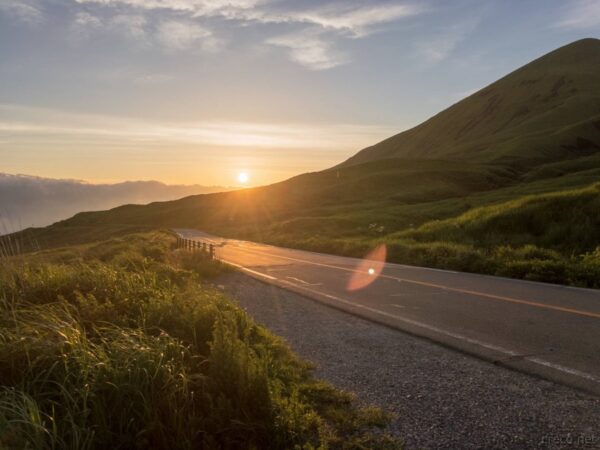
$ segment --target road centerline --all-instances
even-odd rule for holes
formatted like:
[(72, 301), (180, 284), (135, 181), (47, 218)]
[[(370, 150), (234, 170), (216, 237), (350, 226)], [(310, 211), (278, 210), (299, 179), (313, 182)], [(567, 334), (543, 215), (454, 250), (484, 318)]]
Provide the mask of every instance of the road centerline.
[[(442, 290), (493, 300), (525, 305), (538, 308), (557, 311), (591, 318), (600, 319), (600, 313), (597, 313), (570, 308), (544, 304), (539, 302), (492, 294), (471, 290), (455, 288), (434, 283), (426, 282), (388, 275), (381, 274), (379, 278), (384, 278)], [(321, 263), (278, 255), (252, 249), (242, 249), (244, 251), (261, 255), (299, 262), (307, 264), (330, 268), (344, 271), (352, 273), (361, 273), (368, 274), (368, 272), (351, 269), (334, 265)]]

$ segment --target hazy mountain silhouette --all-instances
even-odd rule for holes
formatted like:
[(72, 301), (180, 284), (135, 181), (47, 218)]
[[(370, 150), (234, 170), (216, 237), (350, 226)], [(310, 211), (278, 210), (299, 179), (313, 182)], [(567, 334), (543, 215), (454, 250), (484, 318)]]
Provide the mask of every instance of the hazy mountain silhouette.
[(223, 191), (229, 189), (224, 187), (193, 185), (168, 185), (154, 181), (131, 181), (114, 184), (92, 184), (76, 180), (54, 179), (22, 175), (13, 175), (0, 173), (0, 234), (34, 226), (44, 226), (69, 217), (79, 212), (103, 210), (126, 204), (144, 204), (154, 201), (172, 200), (191, 195)]

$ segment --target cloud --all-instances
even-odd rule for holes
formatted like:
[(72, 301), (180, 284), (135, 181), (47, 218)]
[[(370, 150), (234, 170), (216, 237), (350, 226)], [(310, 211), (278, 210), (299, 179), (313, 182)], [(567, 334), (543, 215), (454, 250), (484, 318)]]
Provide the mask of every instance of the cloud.
[(358, 36), (363, 35), (369, 27), (380, 24), (390, 22), (422, 12), (423, 8), (414, 4), (391, 2), (376, 4), (366, 2), (361, 6), (338, 3), (323, 7), (301, 10), (282, 7), (280, 2), (264, 0), (89, 0), (75, 0), (79, 3), (91, 3), (109, 6), (128, 6), (134, 8), (146, 10), (167, 10), (187, 13), (194, 17), (220, 17), (224, 19), (273, 24), (296, 23), (315, 25), (328, 29), (348, 31)]
[(8, 139), (13, 142), (27, 142), (59, 136), (63, 140), (74, 139), (83, 144), (108, 145), (115, 142), (124, 145), (183, 145), (188, 144), (212, 147), (229, 147), (259, 149), (355, 149), (363, 147), (397, 132), (397, 128), (363, 125), (339, 124), (264, 123), (221, 121), (183, 122), (172, 123), (152, 122), (134, 118), (77, 114), (47, 109), (0, 104), (0, 139)]
[[(237, 22), (243, 26), (258, 25), (285, 25), (306, 27), (302, 30), (268, 39), (267, 44), (286, 48), (292, 60), (308, 68), (315, 70), (329, 69), (349, 62), (349, 56), (334, 49), (335, 40), (341, 38), (362, 38), (376, 31), (382, 25), (423, 13), (426, 9), (414, 3), (384, 2), (371, 2), (364, 0), (359, 3), (340, 2), (318, 7), (298, 8), (298, 2), (275, 0), (76, 0), (77, 3), (94, 4), (121, 10), (125, 7), (142, 14), (156, 12), (164, 16), (174, 15), (177, 20), (167, 20), (158, 26), (157, 39), (168, 50), (182, 50), (199, 46), (204, 50), (213, 51), (219, 48), (221, 43), (209, 29), (196, 23), (195, 20), (217, 18)], [(182, 21), (183, 16), (189, 21)]]
[(124, 35), (141, 42), (145, 42), (147, 38), (146, 26), (148, 22), (146, 18), (142, 15), (120, 14), (113, 17), (108, 25), (113, 29), (116, 30)]
[(87, 12), (80, 12), (76, 14), (72, 24), (71, 29), (73, 36), (76, 40), (80, 40), (89, 38), (95, 32), (103, 27), (104, 25), (101, 19)]
[(311, 70), (325, 70), (348, 63), (350, 60), (346, 54), (334, 49), (331, 42), (323, 39), (321, 32), (311, 30), (285, 35), (268, 39), (266, 42), (271, 45), (286, 48), (290, 59), (298, 63)]
[(404, 4), (384, 4), (359, 7), (352, 7), (336, 5), (307, 11), (291, 12), (284, 14), (264, 14), (254, 18), (260, 22), (267, 23), (304, 23), (313, 27), (298, 32), (270, 38), (265, 43), (286, 48), (290, 59), (312, 70), (325, 70), (349, 63), (351, 60), (348, 54), (335, 49), (334, 42), (337, 36), (348, 36), (354, 38), (362, 38), (373, 32), (374, 26), (395, 21), (401, 18), (420, 13), (422, 9), (415, 6)]
[(37, 7), (22, 1), (8, 0), (0, 0), (0, 12), (1, 12), (16, 18), (19, 20), (31, 25), (35, 25), (41, 23), (44, 18), (42, 11)]
[(59, 220), (68, 218), (79, 212), (109, 209), (124, 204), (144, 204), (155, 201), (168, 201), (191, 195), (225, 191), (231, 188), (195, 185), (168, 185), (154, 181), (132, 181), (114, 184), (92, 184), (76, 180), (57, 179), (0, 173), (0, 234), (17, 231), (22, 228), (33, 226), (46, 226)]
[(157, 40), (168, 50), (185, 50), (194, 47), (210, 52), (218, 50), (220, 44), (220, 40), (216, 39), (211, 31), (195, 23), (171, 20), (159, 24), (156, 36)]
[(442, 61), (448, 57), (456, 47), (457, 45), (462, 39), (461, 37), (451, 35), (449, 36), (441, 36), (436, 39), (431, 39), (426, 42), (419, 42), (416, 46), (419, 53), (425, 60), (431, 63), (436, 63)]
[(213, 16), (232, 17), (242, 11), (252, 9), (263, 4), (268, 3), (268, 0), (75, 0), (78, 4), (95, 4), (113, 7), (127, 6), (133, 8), (148, 10), (167, 10), (190, 14), (197, 17), (204, 16)]
[(333, 6), (310, 11), (291, 13), (286, 21), (294, 21), (304, 23), (313, 24), (328, 29), (348, 32), (355, 37), (362, 37), (370, 33), (370, 30), (373, 26), (391, 22), (420, 13), (423, 9), (414, 5), (402, 4), (384, 4), (380, 5), (371, 5), (364, 7)]
[(154, 23), (142, 14), (117, 14), (106, 21), (88, 12), (80, 12), (75, 15), (71, 28), (74, 38), (78, 41), (90, 38), (94, 33), (114, 31), (121, 35), (145, 45), (156, 43), (168, 51), (180, 51), (194, 48), (209, 52), (217, 51), (221, 45), (221, 41), (215, 37), (209, 29), (189, 20), (164, 20)]
[(597, 0), (575, 0), (566, 3), (568, 4), (564, 8), (564, 16), (562, 20), (557, 23), (558, 27), (573, 29), (582, 29), (600, 26), (600, 2)]
[(479, 24), (481, 19), (479, 16), (472, 19), (446, 28), (439, 31), (431, 37), (424, 38), (415, 44), (417, 50), (420, 56), (430, 63), (437, 63), (444, 60), (449, 57), (460, 43), (471, 33), (472, 33)]
[(87, 12), (78, 12), (75, 17), (74, 24), (86, 28), (98, 28), (102, 26), (102, 21), (97, 17)]

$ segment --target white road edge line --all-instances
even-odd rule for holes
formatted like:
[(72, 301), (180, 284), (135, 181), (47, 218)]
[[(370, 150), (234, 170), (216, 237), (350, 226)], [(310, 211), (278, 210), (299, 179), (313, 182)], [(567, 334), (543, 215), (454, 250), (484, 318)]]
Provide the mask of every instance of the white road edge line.
[(238, 268), (249, 273), (266, 278), (270, 280), (277, 280), (277, 278), (257, 271), (248, 268), (238, 264), (221, 259), (221, 261), (225, 263)]
[[(462, 335), (444, 330), (415, 320), (403, 318), (403, 317), (343, 299), (339, 297), (322, 293), (313, 289), (265, 274), (225, 260), (220, 260), (226, 263), (245, 271), (264, 278), (293, 286), (347, 305), (356, 308), (362, 309), (415, 326), (461, 341), (462, 341), (504, 354), (510, 357), (518, 357), (520, 354), (511, 350)], [(600, 384), (600, 378), (588, 373), (557, 364), (535, 357), (523, 357), (522, 359), (571, 375), (577, 376)]]
[[(336, 296), (319, 292), (301, 285), (297, 285), (286, 280), (278, 280), (281, 282), (292, 285), (296, 287), (325, 297), (353, 307), (362, 309), (387, 317), (440, 334), (458, 340), (462, 341), (504, 354), (510, 357), (519, 357), (519, 353), (502, 347), (491, 344), (456, 333), (446, 331), (436, 327), (417, 321), (405, 318), (373, 308), (360, 304), (354, 303)], [(595, 382), (600, 384), (600, 378), (588, 373), (567, 367), (534, 357), (523, 357), (522, 359), (562, 372)]]
[(303, 285), (312, 286), (319, 286), (323, 284), (324, 283), (311, 283), (295, 277), (290, 276), (286, 276), (286, 278), (297, 281), (303, 284)]
[[(414, 320), (391, 314), (381, 310), (349, 301), (334, 295), (326, 294), (286, 280), (279, 279), (239, 266), (241, 268), (251, 273), (269, 278), (324, 297), (355, 308), (363, 309), (382, 316), (387, 317), (415, 326), (474, 345), (498, 352), (510, 357), (520, 356), (519, 353), (505, 348), (455, 333)], [(586, 372), (552, 363), (543, 359), (532, 357), (523, 357), (524, 360), (562, 372), (572, 375), (600, 384), (600, 378)]]

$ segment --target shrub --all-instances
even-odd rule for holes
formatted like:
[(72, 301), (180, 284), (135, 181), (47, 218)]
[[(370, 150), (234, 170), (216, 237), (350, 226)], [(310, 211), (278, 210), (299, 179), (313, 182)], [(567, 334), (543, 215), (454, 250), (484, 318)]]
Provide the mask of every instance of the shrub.
[(486, 258), (485, 254), (469, 246), (446, 242), (419, 243), (412, 241), (403, 241), (395, 240), (388, 243), (388, 259), (392, 261), (408, 264), (446, 269), (451, 269), (475, 272), (490, 272), (494, 270), (493, 262)]

